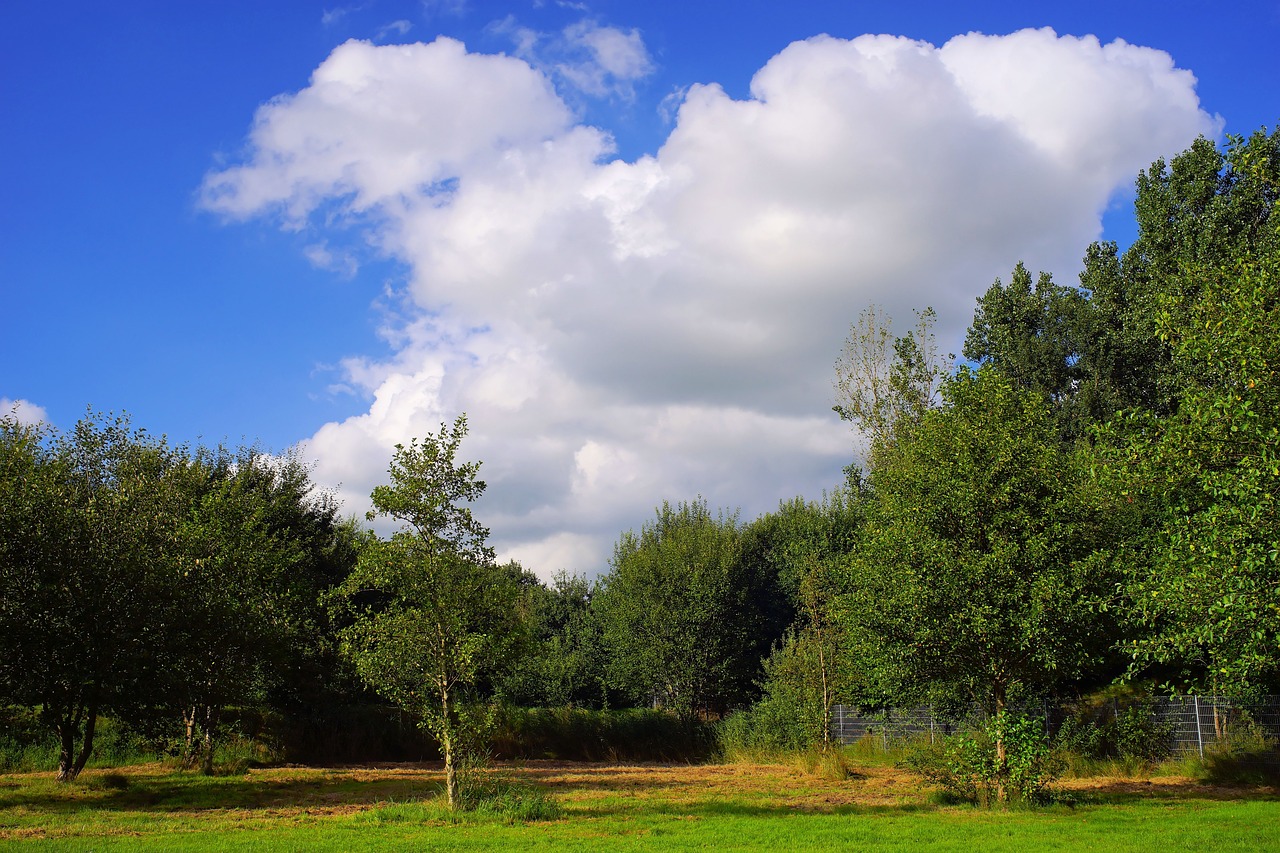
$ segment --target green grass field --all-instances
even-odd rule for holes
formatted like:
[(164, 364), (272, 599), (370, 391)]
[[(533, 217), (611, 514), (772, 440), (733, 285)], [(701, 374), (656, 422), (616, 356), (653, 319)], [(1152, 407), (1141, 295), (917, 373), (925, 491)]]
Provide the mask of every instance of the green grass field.
[(888, 766), (865, 766), (846, 780), (830, 780), (788, 765), (599, 765), (532, 762), (499, 770), (554, 796), (564, 813), (556, 820), (511, 824), (499, 816), (476, 815), (453, 821), (435, 802), (440, 776), (437, 768), (411, 766), (350, 769), (280, 768), (209, 778), (153, 765), (87, 773), (76, 784), (58, 785), (49, 773), (0, 776), (0, 847), (69, 850), (477, 850), (554, 848), (570, 850), (807, 849), (940, 850), (1280, 850), (1280, 799), (1273, 788), (1217, 788), (1176, 777), (1147, 780), (1087, 780), (1068, 782), (1077, 805), (1007, 811), (936, 805), (912, 775)]

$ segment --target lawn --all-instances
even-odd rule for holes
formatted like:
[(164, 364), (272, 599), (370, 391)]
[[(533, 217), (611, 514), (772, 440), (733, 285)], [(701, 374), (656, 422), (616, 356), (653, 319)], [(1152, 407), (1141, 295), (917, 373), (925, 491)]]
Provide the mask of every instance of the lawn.
[(1280, 850), (1280, 799), (1274, 789), (1212, 787), (1183, 778), (1140, 780), (1098, 779), (1068, 782), (1077, 805), (1010, 811), (934, 805), (914, 776), (892, 767), (863, 766), (848, 780), (830, 780), (786, 765), (609, 765), (530, 762), (500, 767), (498, 772), (548, 791), (563, 805), (563, 816), (557, 820), (510, 825), (496, 817), (469, 817), (454, 823), (432, 801), (441, 780), (438, 766), (408, 765), (353, 768), (276, 768), (208, 778), (155, 765), (91, 772), (72, 785), (58, 785), (49, 773), (0, 776), (0, 847), (70, 850), (482, 850), (520, 848), (655, 850), (712, 849), (830, 850), (853, 847), (880, 850)]

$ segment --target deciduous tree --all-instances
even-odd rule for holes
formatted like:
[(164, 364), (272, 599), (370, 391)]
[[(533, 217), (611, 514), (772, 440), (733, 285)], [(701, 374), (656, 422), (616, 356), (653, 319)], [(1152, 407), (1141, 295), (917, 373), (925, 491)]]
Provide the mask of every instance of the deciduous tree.
[(446, 792), (451, 809), (461, 807), (457, 770), (467, 736), (460, 714), (460, 702), (485, 673), (518, 648), (522, 633), (518, 585), (512, 573), (494, 565), (492, 549), (486, 544), (488, 530), (475, 519), (466, 504), (481, 496), (486, 484), (478, 478), (479, 462), (456, 462), (457, 449), (466, 433), (466, 416), (458, 416), (451, 428), (442, 424), (439, 432), (397, 447), (389, 469), (390, 483), (373, 489), (371, 519), (380, 514), (393, 517), (405, 525), (389, 539), (365, 548), (355, 569), (338, 590), (338, 599), (355, 610), (354, 623), (343, 631), (343, 650), (367, 684), (417, 717), (439, 742), (445, 757)]
[(1109, 610), (1117, 580), (1108, 554), (1109, 526), (1086, 467), (1062, 449), (1044, 397), (1017, 389), (991, 370), (962, 371), (944, 388), (945, 406), (928, 412), (913, 431), (879, 459), (870, 476), (872, 493), (865, 536), (847, 564), (842, 614), (853, 660), (871, 676), (872, 696), (890, 696), (899, 701), (964, 695), (995, 715), (1017, 696), (1035, 696), (1082, 675), (1109, 650), (1115, 628)]

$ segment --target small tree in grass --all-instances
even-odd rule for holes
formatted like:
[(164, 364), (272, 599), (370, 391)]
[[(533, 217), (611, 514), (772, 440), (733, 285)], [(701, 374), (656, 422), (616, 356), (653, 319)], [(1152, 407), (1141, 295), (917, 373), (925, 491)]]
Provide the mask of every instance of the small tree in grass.
[(468, 747), (459, 701), (495, 663), (508, 660), (518, 645), (522, 629), (515, 578), (494, 565), (492, 549), (485, 543), (488, 533), (465, 505), (481, 495), (486, 485), (477, 478), (479, 462), (456, 464), (454, 455), (466, 431), (466, 416), (458, 416), (451, 429), (442, 424), (440, 433), (397, 446), (389, 470), (391, 483), (374, 489), (369, 519), (388, 514), (405, 524), (399, 532), (363, 551), (356, 568), (338, 590), (338, 599), (355, 610), (353, 623), (342, 632), (343, 650), (365, 682), (415, 716), (440, 744), (445, 760), (446, 789), (450, 809), (460, 807), (458, 763)]

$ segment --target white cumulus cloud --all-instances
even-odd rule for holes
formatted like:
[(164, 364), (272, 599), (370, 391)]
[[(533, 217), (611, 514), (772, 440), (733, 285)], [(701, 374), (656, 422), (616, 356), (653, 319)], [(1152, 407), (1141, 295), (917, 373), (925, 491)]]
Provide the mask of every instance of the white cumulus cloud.
[[(393, 330), (394, 358), (346, 360), (346, 383), (369, 396), (369, 412), (321, 428), (306, 444), (323, 481), (340, 484), (349, 508), (360, 511), (385, 470), (392, 447), (467, 412), (472, 429), (463, 453), (482, 460), (490, 490), (479, 510), (503, 555), (520, 558), (545, 577), (560, 569), (601, 571), (618, 531), (645, 522), (657, 502), (701, 496), (751, 517), (798, 493), (811, 497), (836, 484), (852, 453), (851, 436), (830, 411), (832, 366), (849, 325), (870, 302), (907, 321), (914, 307), (937, 307), (943, 346), (957, 350), (976, 296), (1020, 259), (1069, 279), (1111, 196), (1156, 156), (1175, 152), (1221, 124), (1200, 110), (1193, 77), (1158, 50), (1031, 29), (1005, 36), (961, 35), (941, 47), (897, 37), (815, 38), (789, 45), (756, 73), (747, 100), (732, 99), (716, 84), (689, 87), (661, 150), (632, 162), (615, 159), (609, 132), (578, 123), (549, 76), (518, 57), (474, 54), (452, 39), (404, 46), (342, 45), (314, 72), (309, 87), (264, 104), (253, 123), (246, 160), (207, 176), (206, 206), (232, 217), (274, 215), (291, 228), (361, 227), (376, 248), (404, 264), (414, 310)], [(647, 55), (636, 33), (597, 33), (594, 62), (619, 81), (646, 73)]]
[(24, 399), (11, 399), (7, 397), (0, 397), (0, 417), (12, 417), (17, 423), (32, 426), (49, 422), (46, 410), (42, 407)]

